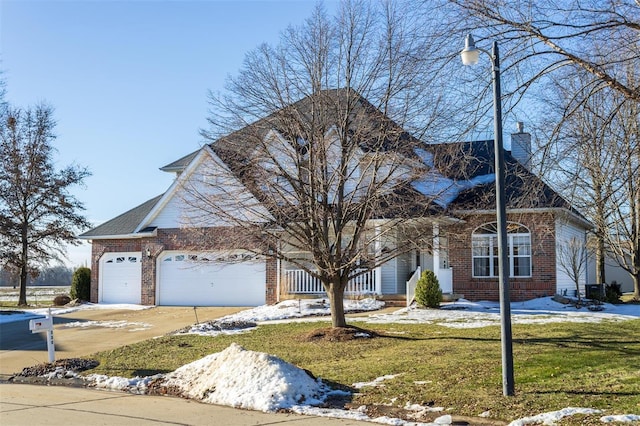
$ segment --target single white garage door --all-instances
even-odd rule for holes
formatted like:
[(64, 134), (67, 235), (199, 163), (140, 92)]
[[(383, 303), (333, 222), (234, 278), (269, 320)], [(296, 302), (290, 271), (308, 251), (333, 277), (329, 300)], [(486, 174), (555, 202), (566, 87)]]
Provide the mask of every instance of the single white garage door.
[(266, 288), (266, 262), (262, 259), (257, 259), (248, 253), (236, 253), (232, 254), (212, 253), (165, 252), (159, 257), (158, 274), (158, 305), (189, 306), (257, 306), (265, 304), (266, 300), (265, 292)]
[(102, 303), (122, 303), (141, 304), (141, 252), (119, 252), (117, 253), (106, 253), (101, 257), (100, 272), (101, 279), (100, 286), (100, 296), (99, 301)]

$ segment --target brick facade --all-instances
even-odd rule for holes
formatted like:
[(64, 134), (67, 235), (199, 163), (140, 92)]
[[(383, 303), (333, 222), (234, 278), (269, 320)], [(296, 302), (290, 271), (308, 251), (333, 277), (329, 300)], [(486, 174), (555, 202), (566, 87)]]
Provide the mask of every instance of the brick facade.
[[(556, 289), (555, 219), (553, 213), (530, 213), (528, 214), (508, 215), (508, 221), (517, 222), (527, 227), (531, 234), (531, 250), (532, 276), (528, 278), (509, 278), (511, 301), (521, 301), (554, 294)], [(456, 227), (449, 228), (449, 256), (450, 264), (453, 269), (453, 293), (464, 295), (467, 300), (499, 300), (498, 278), (478, 278), (472, 276), (472, 231), (485, 223), (495, 222), (495, 214), (469, 216), (465, 217), (466, 224)]]
[[(157, 229), (157, 236), (132, 239), (106, 240), (93, 240), (92, 245), (92, 270), (91, 301), (97, 303), (99, 298), (98, 279), (100, 259), (106, 252), (142, 252), (142, 269), (141, 302), (146, 305), (154, 305), (156, 301), (157, 258), (166, 250), (196, 250), (205, 248), (212, 251), (230, 249), (228, 242), (235, 240), (229, 235), (235, 231), (228, 229), (211, 228), (205, 232), (197, 233), (180, 229)], [(507, 220), (519, 223), (527, 227), (531, 233), (531, 246), (532, 278), (510, 278), (511, 300), (518, 301), (555, 294), (556, 285), (555, 216), (551, 213), (530, 213), (509, 216)], [(488, 214), (466, 216), (464, 224), (447, 228), (449, 246), (449, 261), (453, 271), (453, 292), (471, 300), (499, 300), (498, 278), (477, 278), (472, 276), (472, 233), (478, 226), (495, 221), (495, 215)], [(265, 299), (268, 304), (274, 304), (278, 301), (277, 286), (277, 259), (269, 258), (266, 262), (265, 284), (266, 288)]]
[[(227, 242), (234, 240), (230, 237), (237, 231), (226, 228), (214, 228), (208, 229), (204, 232), (174, 228), (175, 229), (157, 229), (157, 236), (151, 237), (120, 239), (101, 239), (92, 241), (91, 296), (91, 302), (97, 303), (99, 299), (99, 289), (100, 259), (105, 253), (116, 252), (142, 252), (141, 303), (145, 305), (156, 305), (156, 297), (157, 258), (165, 251), (176, 250), (208, 250), (215, 251), (232, 249)], [(275, 259), (267, 259), (265, 279), (266, 288), (265, 297), (267, 304), (274, 304), (277, 300), (277, 263)]]

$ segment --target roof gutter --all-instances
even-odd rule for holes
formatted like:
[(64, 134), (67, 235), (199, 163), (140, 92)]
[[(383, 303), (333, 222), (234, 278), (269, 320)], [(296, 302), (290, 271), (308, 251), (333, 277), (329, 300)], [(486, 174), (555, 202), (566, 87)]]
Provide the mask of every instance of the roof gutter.
[(157, 237), (157, 229), (147, 232), (142, 232), (126, 234), (114, 235), (90, 236), (85, 236), (81, 235), (76, 238), (86, 240), (104, 240), (127, 239), (136, 239), (152, 237)]
[[(588, 229), (594, 228), (594, 226), (591, 222), (577, 214), (565, 208), (556, 207), (554, 208), (531, 208), (511, 209), (507, 209), (507, 213), (516, 214), (549, 213), (560, 214), (569, 218)], [(488, 209), (486, 210), (455, 210), (454, 213), (463, 215), (476, 214), (495, 214), (495, 209)]]

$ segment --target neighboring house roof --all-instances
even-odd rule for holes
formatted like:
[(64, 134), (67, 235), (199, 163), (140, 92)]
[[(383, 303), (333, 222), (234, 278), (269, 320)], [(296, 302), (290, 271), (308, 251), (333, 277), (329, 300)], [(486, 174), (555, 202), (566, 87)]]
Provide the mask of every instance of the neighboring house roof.
[(197, 155), (200, 150), (195, 151), (186, 155), (179, 159), (160, 168), (161, 171), (170, 172), (182, 172), (192, 161)]
[[(145, 218), (162, 197), (161, 194), (128, 211), (80, 235), (79, 238), (84, 239), (92, 239), (96, 237), (109, 238), (131, 236), (144, 218)], [(148, 234), (154, 230), (145, 228), (138, 233), (143, 234)]]

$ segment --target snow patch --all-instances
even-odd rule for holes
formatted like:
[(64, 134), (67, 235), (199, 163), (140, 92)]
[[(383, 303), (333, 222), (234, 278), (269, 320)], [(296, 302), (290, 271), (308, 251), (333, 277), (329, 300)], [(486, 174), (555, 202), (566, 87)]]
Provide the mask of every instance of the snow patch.
[(513, 421), (508, 426), (521, 426), (533, 424), (554, 425), (558, 421), (565, 417), (572, 416), (578, 414), (583, 414), (587, 415), (592, 414), (598, 414), (602, 412), (601, 410), (586, 408), (577, 408), (569, 407), (561, 410), (539, 414), (535, 416), (523, 418)]
[(369, 382), (359, 382), (352, 384), (352, 387), (358, 389), (365, 387), (380, 387), (385, 385), (382, 382), (386, 381), (384, 380), (389, 380), (399, 376), (401, 374), (393, 374), (389, 375), (385, 375), (374, 379), (373, 381)]
[[(435, 324), (450, 328), (479, 328), (491, 326), (496, 326), (500, 324), (500, 309), (498, 303), (489, 301), (471, 302), (463, 298), (455, 302), (443, 303), (440, 309), (429, 309), (403, 308), (391, 313), (383, 314), (373, 314), (363, 318), (353, 318), (354, 321), (363, 321), (367, 323), (404, 323), (417, 324), (424, 323)], [(640, 317), (640, 309), (635, 305), (621, 305), (603, 304), (604, 310), (600, 312), (594, 312), (555, 302), (551, 297), (544, 297), (528, 301), (511, 303), (511, 320), (513, 324), (541, 324), (565, 322), (582, 323), (616, 322), (636, 319)]]
[(154, 380), (163, 377), (159, 375), (144, 377), (127, 378), (116, 376), (110, 376), (95, 374), (86, 376), (86, 380), (94, 387), (98, 389), (109, 390), (116, 390), (123, 391), (135, 394), (146, 394), (149, 384)]
[[(230, 324), (245, 324), (267, 322), (288, 321), (292, 319), (314, 318), (321, 319), (330, 315), (330, 306), (327, 299), (293, 299), (280, 302), (274, 305), (264, 305), (242, 311), (221, 318), (212, 323), (205, 323), (194, 325), (189, 329), (181, 332), (181, 334), (194, 334), (214, 336), (221, 334), (235, 334), (247, 331), (249, 327), (236, 328), (230, 327), (219, 327), (219, 325)], [(368, 312), (378, 310), (384, 307), (384, 302), (371, 298), (367, 298), (359, 300), (344, 300), (344, 308), (346, 313), (359, 312)], [(361, 335), (355, 337), (371, 337)]]
[(495, 178), (495, 174), (480, 175), (467, 180), (454, 180), (446, 177), (436, 170), (432, 169), (420, 179), (411, 183), (412, 187), (424, 195), (431, 198), (444, 209), (455, 200), (459, 195), (463, 191), (494, 182)]
[(68, 328), (83, 328), (96, 327), (111, 328), (122, 329), (126, 328), (135, 327), (128, 331), (142, 331), (150, 328), (153, 326), (151, 324), (140, 322), (131, 322), (123, 320), (118, 321), (77, 321), (64, 324), (63, 327)]
[(626, 414), (628, 415), (614, 415), (604, 416), (600, 418), (600, 422), (607, 423), (616, 422), (627, 423), (640, 422), (640, 415)]

